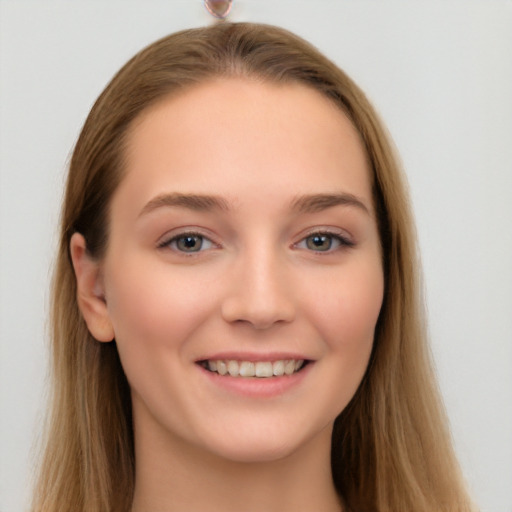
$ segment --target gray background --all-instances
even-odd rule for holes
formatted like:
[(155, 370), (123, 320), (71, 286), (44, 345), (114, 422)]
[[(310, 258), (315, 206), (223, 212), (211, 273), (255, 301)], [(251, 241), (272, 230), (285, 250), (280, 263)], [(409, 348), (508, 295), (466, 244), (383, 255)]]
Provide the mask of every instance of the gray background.
[[(485, 512), (512, 512), (512, 36), (512, 2), (503, 0), (488, 1), (286, 0), (236, 0), (230, 20), (279, 24), (304, 36), (332, 58), (359, 83), (380, 111), (401, 153), (410, 182), (422, 253), (433, 350), (457, 449), (472, 491)], [(69, 154), (91, 104), (117, 69), (143, 46), (172, 31), (213, 22), (199, 0), (0, 0), (0, 479), (0, 512), (21, 512), (29, 494), (31, 469), (35, 458), (33, 448), (44, 411), (44, 387), (46, 371), (46, 339), (47, 293), (64, 172)]]

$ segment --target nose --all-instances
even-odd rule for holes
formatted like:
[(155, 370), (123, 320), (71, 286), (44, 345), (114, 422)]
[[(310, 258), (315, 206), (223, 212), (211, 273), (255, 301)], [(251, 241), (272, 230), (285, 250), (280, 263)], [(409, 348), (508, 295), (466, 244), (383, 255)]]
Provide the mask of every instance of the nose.
[(225, 321), (232, 323), (244, 323), (260, 330), (267, 329), (277, 324), (289, 323), (295, 318), (296, 308), (290, 271), (284, 260), (270, 251), (259, 251), (238, 260), (233, 266), (229, 276), (230, 281), (227, 286), (227, 291), (222, 304), (222, 315)]

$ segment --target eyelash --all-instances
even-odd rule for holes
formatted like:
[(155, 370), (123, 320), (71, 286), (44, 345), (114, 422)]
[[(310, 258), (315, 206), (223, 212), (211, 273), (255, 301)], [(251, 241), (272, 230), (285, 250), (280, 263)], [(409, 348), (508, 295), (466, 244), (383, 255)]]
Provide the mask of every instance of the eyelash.
[[(158, 244), (158, 248), (161, 249), (170, 248), (176, 252), (181, 253), (185, 255), (193, 255), (197, 253), (202, 252), (204, 243), (207, 242), (209, 245), (208, 249), (218, 245), (210, 239), (210, 238), (199, 232), (187, 231), (163, 240), (162, 242)], [(195, 237), (201, 240), (201, 244), (198, 250), (187, 251), (179, 249), (177, 245), (180, 239), (182, 240), (188, 238), (193, 238)]]
[[(354, 247), (355, 243), (339, 233), (325, 230), (311, 232), (304, 237), (297, 243), (292, 246), (295, 248), (304, 249), (319, 254), (329, 254), (341, 249)], [(157, 245), (159, 249), (169, 248), (176, 252), (186, 255), (192, 256), (209, 249), (220, 246), (202, 233), (193, 231), (187, 231), (164, 240)], [(197, 250), (186, 251), (179, 248), (177, 244), (186, 238), (199, 238), (201, 244)], [(308, 240), (316, 237), (321, 238), (325, 237), (329, 242), (329, 247), (325, 250), (319, 250), (308, 246)], [(204, 247), (205, 242), (208, 246)], [(301, 247), (302, 243), (306, 246)], [(335, 247), (331, 246), (335, 243)]]
[[(309, 233), (296, 244), (294, 244), (294, 247), (302, 248), (318, 254), (329, 254), (341, 249), (354, 247), (355, 243), (351, 240), (337, 232), (326, 230), (322, 230), (320, 231), (314, 231)], [(325, 250), (317, 250), (307, 246), (308, 240), (314, 238), (314, 237), (325, 238), (329, 239), (330, 243), (329, 247)], [(336, 242), (336, 246), (332, 247), (332, 242)], [(301, 244), (305, 244), (307, 247), (300, 247)]]

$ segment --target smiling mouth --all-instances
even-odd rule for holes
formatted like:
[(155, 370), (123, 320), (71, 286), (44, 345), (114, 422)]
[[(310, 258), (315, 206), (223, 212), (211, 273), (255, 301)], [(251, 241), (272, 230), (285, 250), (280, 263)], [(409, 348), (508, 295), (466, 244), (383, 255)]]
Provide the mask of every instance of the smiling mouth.
[(246, 378), (268, 378), (285, 376), (289, 376), (300, 371), (307, 365), (309, 361), (303, 359), (297, 360), (292, 359), (290, 360), (279, 360), (271, 362), (267, 361), (256, 362), (232, 360), (208, 360), (200, 361), (198, 364), (207, 370), (222, 376), (226, 376)]

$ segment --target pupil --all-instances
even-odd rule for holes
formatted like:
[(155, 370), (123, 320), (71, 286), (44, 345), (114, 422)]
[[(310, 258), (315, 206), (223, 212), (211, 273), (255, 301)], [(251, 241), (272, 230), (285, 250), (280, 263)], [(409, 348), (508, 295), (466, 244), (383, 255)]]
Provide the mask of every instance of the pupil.
[(188, 251), (190, 251), (199, 250), (201, 246), (201, 240), (199, 236), (186, 236), (181, 238), (178, 242), (179, 247), (183, 250)]
[(311, 249), (318, 250), (327, 250), (330, 248), (331, 244), (331, 239), (329, 236), (325, 235), (315, 235), (309, 238), (309, 245)]

